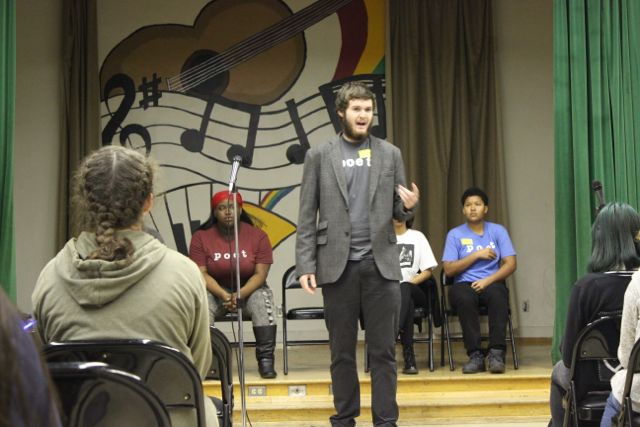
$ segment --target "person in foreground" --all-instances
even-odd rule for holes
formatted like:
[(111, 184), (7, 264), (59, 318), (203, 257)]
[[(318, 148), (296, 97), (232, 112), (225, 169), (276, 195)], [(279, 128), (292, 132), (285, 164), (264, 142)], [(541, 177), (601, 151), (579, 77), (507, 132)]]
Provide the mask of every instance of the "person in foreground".
[[(640, 337), (640, 272), (636, 271), (640, 264), (639, 253), (640, 225), (636, 214), (632, 221), (628, 221), (634, 232), (633, 247), (622, 248), (618, 247), (608, 248), (613, 251), (624, 251), (628, 265), (627, 269), (636, 270), (633, 274), (624, 294), (621, 325), (620, 340), (618, 350), (618, 358), (622, 368), (615, 373), (611, 379), (611, 393), (607, 401), (601, 422), (601, 427), (611, 427), (613, 419), (620, 413), (623, 392), (629, 363), (630, 355), (634, 345)], [(632, 402), (632, 410), (635, 416), (640, 415), (640, 383), (634, 374), (630, 395)]]
[(413, 220), (405, 221), (399, 221), (394, 219), (393, 222), (397, 240), (400, 250), (400, 265), (402, 273), (401, 291), (400, 330), (400, 338), (403, 348), (404, 365), (403, 374), (418, 374), (413, 344), (414, 320), (414, 307), (428, 308), (427, 295), (419, 286), (432, 277), (432, 269), (438, 265), (427, 239), (420, 231), (411, 229)]
[(506, 328), (509, 306), (509, 294), (505, 281), (516, 269), (516, 254), (507, 230), (503, 226), (483, 220), (488, 211), (488, 197), (484, 191), (474, 186), (464, 191), (461, 200), (466, 223), (448, 231), (442, 260), (445, 274), (454, 278), (454, 283), (449, 289), (449, 299), (456, 310), (462, 329), (464, 344), (470, 360), (461, 369), (466, 374), (486, 371), (484, 353), (481, 347), (481, 340), (479, 316), (479, 303), (486, 304), (488, 309), (490, 339), (486, 359), (489, 371), (493, 373), (501, 373), (505, 372)]
[(404, 167), (400, 150), (387, 142), (372, 136), (369, 132), (373, 121), (374, 96), (366, 85), (359, 83), (346, 83), (337, 92), (336, 109), (344, 130), (327, 143), (309, 150), (306, 155), (302, 180), (296, 246), (296, 270), (302, 288), (313, 294), (318, 285), (322, 285), (326, 324), (329, 334), (331, 357), (331, 376), (336, 414), (330, 417), (331, 426), (354, 426), (356, 417), (360, 415), (360, 393), (355, 355), (357, 342), (358, 320), (362, 314), (370, 357), (373, 425), (378, 426), (396, 426), (398, 415), (396, 397), (397, 379), (395, 350), (400, 302), (400, 278), (399, 253), (391, 218), (405, 221), (413, 217), (413, 209), (419, 198), (418, 188), (413, 183), (411, 191), (405, 187)]
[(31, 336), (24, 330), (20, 316), (0, 287), (0, 426), (37, 427), (60, 427), (61, 423), (51, 389), (47, 370), (43, 365), (38, 351)]
[(273, 261), (271, 244), (266, 233), (254, 226), (252, 220), (242, 209), (243, 201), (240, 193), (236, 193), (237, 212), (234, 212), (232, 195), (227, 190), (216, 193), (211, 200), (211, 216), (192, 237), (189, 253), (190, 258), (198, 265), (205, 279), (208, 292), (210, 323), (213, 324), (216, 316), (237, 311), (237, 295), (235, 283), (235, 264), (234, 215), (238, 223), (238, 234), (240, 257), (240, 298), (247, 302), (243, 312), (251, 316), (256, 343), (256, 355), (259, 372), (262, 378), (275, 378), (277, 374), (274, 368), (274, 356), (276, 332), (274, 313), (273, 293), (266, 283), (268, 272)]
[[(631, 352), (635, 343), (640, 337), (640, 272), (636, 271), (633, 275), (624, 295), (624, 299), (622, 315), (620, 339), (618, 350), (618, 359), (622, 368), (615, 373), (611, 379), (611, 386), (612, 390), (607, 400), (600, 426), (603, 427), (608, 427), (612, 426), (614, 418), (618, 416), (621, 410), (621, 405), (629, 362)], [(630, 392), (634, 417), (640, 415), (640, 385), (636, 373), (633, 380)]]
[(632, 274), (640, 265), (640, 257), (636, 244), (636, 237), (640, 229), (640, 215), (630, 205), (622, 203), (609, 203), (600, 210), (592, 227), (592, 249), (588, 267), (588, 274), (579, 279), (573, 286), (568, 307), (565, 329), (561, 346), (562, 359), (556, 363), (552, 371), (550, 397), (550, 407), (552, 418), (550, 426), (562, 427), (565, 411), (561, 402), (569, 387), (573, 348), (582, 329), (605, 313), (616, 312), (622, 310), (624, 295)]
[[(211, 365), (212, 358), (209, 329), (206, 290), (203, 277), (196, 265), (188, 258), (168, 248), (143, 230), (143, 217), (153, 207), (153, 181), (155, 168), (152, 162), (136, 151), (119, 146), (106, 146), (89, 155), (82, 163), (75, 177), (74, 197), (80, 212), (85, 213), (79, 224), (81, 235), (68, 241), (64, 247), (45, 267), (38, 278), (32, 299), (39, 332), (44, 342), (59, 341), (112, 339), (147, 339), (163, 343), (179, 350), (192, 360), (203, 379)], [(195, 413), (169, 410), (173, 425), (180, 427), (194, 426)], [(204, 398), (207, 426), (218, 426), (216, 411), (212, 401)]]

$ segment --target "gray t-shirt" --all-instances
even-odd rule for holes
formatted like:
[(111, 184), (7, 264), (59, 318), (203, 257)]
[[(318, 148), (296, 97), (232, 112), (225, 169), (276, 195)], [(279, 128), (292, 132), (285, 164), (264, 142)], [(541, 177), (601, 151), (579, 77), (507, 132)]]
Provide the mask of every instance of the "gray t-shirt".
[(343, 164), (349, 197), (349, 210), (351, 226), (351, 242), (349, 256), (349, 260), (360, 260), (371, 255), (371, 244), (369, 220), (369, 172), (371, 164), (371, 158), (370, 139), (368, 138), (357, 144), (351, 143), (340, 137), (343, 157)]

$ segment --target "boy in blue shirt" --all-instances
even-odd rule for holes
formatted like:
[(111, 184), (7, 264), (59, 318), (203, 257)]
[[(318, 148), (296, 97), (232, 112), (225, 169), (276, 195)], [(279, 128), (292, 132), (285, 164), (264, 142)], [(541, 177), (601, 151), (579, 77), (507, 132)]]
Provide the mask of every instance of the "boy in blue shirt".
[(465, 347), (470, 360), (463, 366), (462, 373), (475, 373), (485, 371), (485, 358), (481, 347), (479, 315), (479, 303), (486, 304), (488, 311), (490, 340), (486, 360), (490, 373), (501, 373), (505, 371), (504, 357), (506, 348), (505, 334), (509, 305), (509, 296), (505, 281), (516, 269), (516, 254), (507, 231), (503, 226), (485, 221), (484, 218), (488, 211), (488, 197), (485, 192), (473, 186), (464, 192), (461, 199), (466, 223), (450, 230), (447, 236), (442, 260), (445, 274), (454, 278), (454, 283), (449, 289), (449, 301), (456, 310), (462, 328)]

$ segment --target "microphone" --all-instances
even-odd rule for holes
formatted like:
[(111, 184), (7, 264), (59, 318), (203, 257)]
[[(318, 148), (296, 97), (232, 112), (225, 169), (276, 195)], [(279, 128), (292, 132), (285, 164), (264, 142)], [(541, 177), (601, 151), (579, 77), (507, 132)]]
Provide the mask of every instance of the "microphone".
[(596, 210), (596, 214), (597, 213), (604, 207), (605, 203), (605, 202), (602, 183), (598, 180), (594, 180), (591, 185), (592, 189), (595, 193), (598, 200), (598, 206)]
[(231, 172), (229, 180), (229, 193), (233, 193), (233, 191), (237, 178), (238, 171), (243, 159), (241, 155), (235, 155), (232, 159), (232, 165)]

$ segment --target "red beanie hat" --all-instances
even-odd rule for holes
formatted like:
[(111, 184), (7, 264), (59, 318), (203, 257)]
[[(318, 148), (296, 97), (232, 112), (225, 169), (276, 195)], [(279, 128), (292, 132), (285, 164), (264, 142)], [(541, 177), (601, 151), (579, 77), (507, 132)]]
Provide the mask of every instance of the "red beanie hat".
[[(215, 210), (216, 206), (222, 201), (231, 200), (231, 193), (229, 193), (227, 189), (214, 194), (211, 200), (210, 206), (212, 211)], [(243, 201), (240, 192), (236, 193), (236, 202), (239, 207), (242, 207)]]

